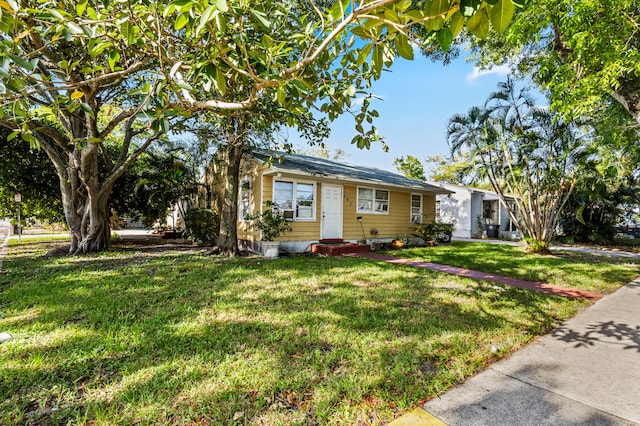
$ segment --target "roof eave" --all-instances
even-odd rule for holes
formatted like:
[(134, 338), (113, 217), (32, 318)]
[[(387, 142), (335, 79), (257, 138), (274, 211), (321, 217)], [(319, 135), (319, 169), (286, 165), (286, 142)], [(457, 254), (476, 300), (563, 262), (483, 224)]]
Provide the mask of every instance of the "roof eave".
[(432, 187), (428, 188), (418, 185), (402, 185), (381, 181), (373, 181), (354, 178), (342, 175), (332, 174), (324, 174), (312, 173), (296, 169), (278, 168), (275, 164), (268, 170), (262, 173), (265, 175), (272, 175), (278, 173), (286, 173), (317, 178), (333, 179), (345, 182), (351, 182), (371, 185), (372, 184), (410, 190), (415, 190), (432, 193), (436, 195), (453, 193), (454, 192), (438, 187)]

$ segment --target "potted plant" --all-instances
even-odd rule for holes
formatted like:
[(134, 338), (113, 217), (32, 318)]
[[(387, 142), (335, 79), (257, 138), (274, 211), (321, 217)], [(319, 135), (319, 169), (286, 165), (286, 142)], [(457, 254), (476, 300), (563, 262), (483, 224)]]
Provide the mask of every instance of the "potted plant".
[(267, 201), (266, 203), (267, 209), (260, 213), (256, 213), (247, 217), (252, 221), (251, 228), (260, 230), (262, 233), (261, 244), (264, 258), (277, 258), (279, 255), (279, 250), (280, 242), (274, 240), (285, 232), (289, 230), (289, 221), (282, 215), (273, 202)]
[(401, 249), (405, 247), (405, 241), (400, 237), (402, 236), (396, 236), (391, 242), (391, 248), (394, 249)]

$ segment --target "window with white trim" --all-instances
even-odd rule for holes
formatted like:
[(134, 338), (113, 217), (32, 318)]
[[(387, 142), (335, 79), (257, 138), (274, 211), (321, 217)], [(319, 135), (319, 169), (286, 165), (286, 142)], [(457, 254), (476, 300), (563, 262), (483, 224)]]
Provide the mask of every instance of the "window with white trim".
[(286, 219), (301, 221), (311, 221), (315, 220), (315, 184), (275, 180), (274, 187), (273, 201), (275, 206), (283, 215)]
[(251, 213), (250, 209), (251, 207), (251, 182), (250, 178), (244, 178), (240, 181), (239, 202), (239, 220), (243, 222), (248, 221), (248, 217)]
[(410, 223), (422, 223), (422, 196), (419, 194), (411, 194), (411, 208)]
[(388, 214), (389, 208), (389, 190), (380, 190), (372, 188), (362, 187), (358, 187), (357, 194), (357, 213), (382, 214)]
[(436, 221), (441, 221), (441, 201), (439, 200), (437, 200), (435, 204), (435, 211)]

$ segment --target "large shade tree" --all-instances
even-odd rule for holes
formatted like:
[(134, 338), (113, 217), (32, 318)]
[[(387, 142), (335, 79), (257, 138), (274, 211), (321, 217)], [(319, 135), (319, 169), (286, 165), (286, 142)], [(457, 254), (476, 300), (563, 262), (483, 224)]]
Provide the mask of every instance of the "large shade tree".
[[(0, 89), (3, 93), (0, 125), (20, 133), (23, 139), (40, 148), (46, 153), (58, 177), (65, 218), (72, 236), (70, 252), (99, 251), (109, 246), (108, 200), (116, 181), (145, 149), (166, 130), (166, 123), (153, 111), (158, 104), (150, 93), (137, 88), (144, 87), (153, 59), (133, 44), (122, 49), (118, 46), (118, 37), (111, 35), (113, 28), (99, 25), (82, 26), (74, 20), (76, 16), (88, 14), (88, 3), (68, 4), (31, 2), (3, 3), (0, 27), (2, 33), (1, 80)], [(115, 157), (109, 156), (103, 143), (115, 132), (120, 133), (120, 149)], [(100, 161), (108, 171), (104, 176), (99, 173)], [(99, 22), (99, 12), (91, 8), (91, 15)]]
[(488, 66), (511, 63), (514, 69), (532, 77), (538, 83), (550, 91), (551, 106), (571, 118), (590, 115), (613, 101), (619, 103), (636, 123), (640, 124), (640, 9), (636, 0), (595, 1), (552, 0), (541, 0), (528, 3), (527, 7), (517, 11), (512, 24), (502, 36), (492, 36), (485, 40), (471, 39), (481, 65)]
[(615, 111), (610, 111), (605, 119), (600, 114), (597, 121), (593, 124), (595, 140), (593, 153), (585, 163), (584, 171), (568, 201), (567, 206), (562, 213), (560, 222), (562, 231), (567, 237), (577, 242), (607, 244), (613, 243), (619, 226), (635, 222), (632, 217), (640, 202), (640, 149), (638, 128), (630, 124), (629, 120)]
[[(472, 32), (485, 37), (491, 24), (500, 31), (505, 28), (514, 11), (512, 0), (494, 2), (433, 0), (425, 2), (383, 0), (337, 1), (330, 6), (320, 2), (223, 0), (109, 2), (9, 0), (0, 3), (0, 91), (2, 95), (0, 125), (17, 132), (34, 146), (38, 144), (51, 160), (59, 180), (66, 220), (72, 234), (71, 252), (98, 251), (110, 246), (107, 204), (115, 182), (150, 145), (168, 131), (174, 117), (209, 111), (228, 117), (232, 121), (247, 114), (266, 112), (260, 108), (273, 102), (286, 112), (288, 126), (298, 126), (297, 116), (316, 108), (332, 120), (351, 106), (351, 101), (398, 56), (413, 58), (412, 42), (447, 47), (466, 22)], [(366, 104), (356, 118), (357, 135), (353, 141), (361, 148), (380, 138), (373, 126), (364, 126), (376, 115)], [(107, 156), (102, 144), (116, 131), (122, 141), (116, 157)], [(420, 41), (414, 26), (426, 27), (427, 38)], [(108, 172), (102, 176), (98, 171), (98, 162), (103, 162)]]

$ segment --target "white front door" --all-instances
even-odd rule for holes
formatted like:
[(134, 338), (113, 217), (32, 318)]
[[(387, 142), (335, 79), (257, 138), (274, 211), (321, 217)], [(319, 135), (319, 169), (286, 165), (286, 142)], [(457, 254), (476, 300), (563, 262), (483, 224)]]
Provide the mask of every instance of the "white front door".
[(342, 239), (343, 225), (342, 223), (343, 219), (342, 211), (343, 203), (343, 190), (341, 186), (326, 185), (322, 185), (321, 239)]

